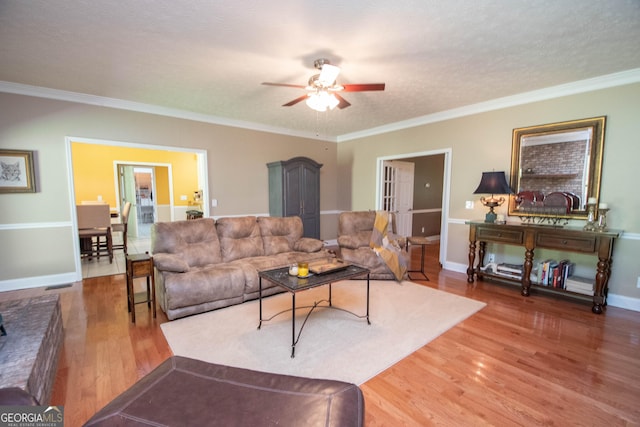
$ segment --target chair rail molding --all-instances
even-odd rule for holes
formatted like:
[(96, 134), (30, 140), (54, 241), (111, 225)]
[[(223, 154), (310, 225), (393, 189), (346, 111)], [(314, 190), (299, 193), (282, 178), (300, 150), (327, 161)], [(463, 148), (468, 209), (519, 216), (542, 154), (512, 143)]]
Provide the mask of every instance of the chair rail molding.
[(68, 227), (72, 227), (73, 223), (69, 221), (62, 222), (46, 222), (24, 223), (0, 224), (0, 231), (5, 230), (35, 229), (52, 228)]

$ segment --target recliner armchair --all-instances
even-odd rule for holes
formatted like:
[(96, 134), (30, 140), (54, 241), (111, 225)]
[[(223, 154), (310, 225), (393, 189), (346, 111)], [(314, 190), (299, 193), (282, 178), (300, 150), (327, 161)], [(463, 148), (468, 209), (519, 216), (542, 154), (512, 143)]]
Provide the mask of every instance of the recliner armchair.
[[(370, 278), (376, 280), (395, 280), (395, 277), (384, 261), (370, 246), (376, 215), (376, 211), (358, 211), (354, 212), (344, 212), (340, 214), (338, 226), (338, 244), (340, 248), (342, 259), (348, 262), (362, 266), (370, 270)], [(391, 219), (387, 233), (388, 240), (395, 240), (400, 249), (399, 253), (408, 266), (409, 256), (405, 250), (406, 244), (406, 238), (396, 235), (395, 220), (395, 216), (390, 213)]]

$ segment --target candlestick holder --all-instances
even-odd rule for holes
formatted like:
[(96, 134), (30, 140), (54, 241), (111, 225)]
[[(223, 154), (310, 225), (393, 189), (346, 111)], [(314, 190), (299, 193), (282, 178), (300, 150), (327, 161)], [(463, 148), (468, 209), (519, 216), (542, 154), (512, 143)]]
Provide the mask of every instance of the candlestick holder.
[(601, 232), (607, 231), (607, 224), (606, 220), (607, 212), (610, 210), (607, 208), (600, 208), (599, 210), (598, 223), (597, 230)]
[(595, 203), (591, 204), (588, 204), (587, 207), (588, 214), (587, 221), (586, 225), (583, 228), (584, 231), (596, 231), (595, 216)]

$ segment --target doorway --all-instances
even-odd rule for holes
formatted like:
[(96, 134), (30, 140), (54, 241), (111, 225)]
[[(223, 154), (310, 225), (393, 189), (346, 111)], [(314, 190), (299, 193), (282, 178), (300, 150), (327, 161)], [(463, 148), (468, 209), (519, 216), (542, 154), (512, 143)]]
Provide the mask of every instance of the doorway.
[(131, 202), (131, 213), (128, 223), (128, 236), (135, 238), (141, 238), (150, 237), (150, 233), (151, 225), (158, 220), (158, 216), (156, 176), (155, 169), (159, 166), (153, 165), (146, 165), (124, 164), (120, 163), (116, 165), (118, 179), (118, 188), (116, 189), (119, 201), (123, 207), (126, 202)]
[(388, 205), (385, 201), (385, 174), (388, 170), (387, 166), (393, 162), (402, 163), (406, 162), (414, 164), (412, 179), (413, 197), (411, 204), (407, 209), (411, 220), (404, 223), (411, 224), (409, 229), (405, 228), (400, 233), (400, 220), (397, 228), (398, 234), (406, 236), (419, 236), (432, 237), (440, 241), (439, 262), (443, 265), (446, 259), (448, 228), (448, 210), (450, 194), (451, 149), (443, 149), (423, 152), (419, 152), (378, 158), (377, 165), (377, 173), (376, 208), (387, 210)]
[(136, 204), (136, 217), (138, 225), (137, 229), (138, 235), (150, 236), (150, 227), (154, 222), (156, 206), (154, 201), (155, 187), (153, 168), (146, 168), (134, 167), (133, 169)]
[[(113, 211), (121, 211), (125, 201), (148, 206), (151, 200), (152, 209), (146, 208), (138, 217), (138, 209), (132, 210), (128, 224), (129, 236), (138, 236), (137, 225), (155, 221), (167, 222), (184, 218), (184, 213), (189, 207), (174, 204), (174, 184), (180, 188), (199, 188), (202, 193), (204, 215), (208, 215), (207, 203), (208, 185), (207, 154), (206, 150), (159, 146), (144, 144), (70, 137), (65, 137), (68, 167), (68, 181), (72, 196), (70, 202), (70, 207), (72, 214), (74, 236), (78, 235), (77, 221), (75, 205), (85, 200), (90, 201), (97, 200), (109, 204)], [(114, 262), (103, 266), (96, 262), (90, 265), (96, 271), (89, 272), (81, 260), (79, 243), (75, 242), (76, 259), (76, 274), (78, 278), (122, 273), (125, 267), (123, 251), (114, 252)], [(142, 180), (136, 189), (133, 167), (151, 168), (150, 185), (145, 185)], [(137, 239), (141, 246), (137, 247), (135, 239), (128, 242), (131, 253), (143, 253), (146, 249), (141, 244), (149, 245), (150, 237)], [(123, 185), (119, 165), (132, 167), (129, 181), (132, 185)], [(147, 189), (147, 199), (143, 201)]]

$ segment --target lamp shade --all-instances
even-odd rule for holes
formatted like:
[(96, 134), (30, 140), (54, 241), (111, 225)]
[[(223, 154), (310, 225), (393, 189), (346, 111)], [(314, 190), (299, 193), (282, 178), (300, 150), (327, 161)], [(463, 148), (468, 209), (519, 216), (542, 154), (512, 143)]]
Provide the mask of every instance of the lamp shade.
[(480, 184), (474, 192), (474, 194), (512, 194), (513, 192), (507, 183), (504, 171), (497, 172), (493, 171), (494, 172), (483, 172)]

